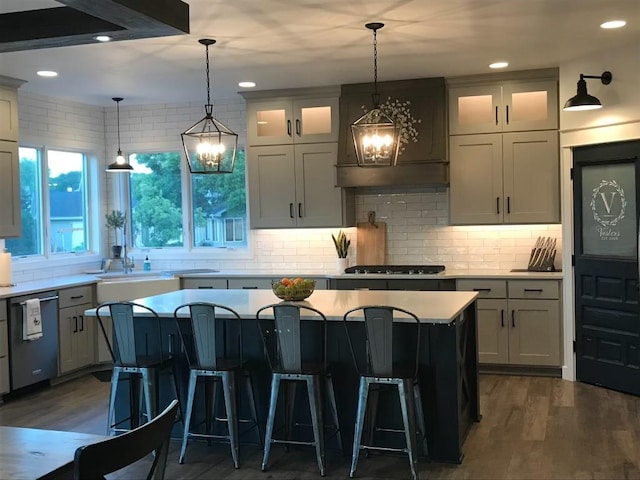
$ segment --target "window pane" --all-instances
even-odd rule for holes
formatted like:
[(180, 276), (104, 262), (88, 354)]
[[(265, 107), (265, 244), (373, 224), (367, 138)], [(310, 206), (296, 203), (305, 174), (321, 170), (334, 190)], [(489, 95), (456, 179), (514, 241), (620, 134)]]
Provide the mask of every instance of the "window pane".
[[(192, 192), (193, 232), (193, 246), (200, 247), (206, 246), (223, 247), (227, 246), (242, 247), (247, 247), (245, 227), (247, 214), (245, 172), (246, 166), (244, 150), (238, 149), (234, 170), (232, 174), (209, 174), (191, 175)], [(239, 234), (234, 233), (234, 219), (239, 219), (243, 231)]]
[(87, 230), (85, 166), (85, 157), (83, 153), (48, 150), (47, 155), (48, 178), (49, 193), (50, 231), (51, 253), (82, 252), (88, 250), (87, 239)]
[(132, 238), (132, 245), (137, 248), (160, 247), (179, 247), (183, 245), (182, 213), (181, 196), (181, 180), (180, 171), (181, 157), (178, 152), (159, 152), (130, 154), (129, 161), (135, 170), (130, 173), (130, 201)]
[(19, 148), (22, 230), (21, 236), (17, 238), (9, 238), (5, 240), (5, 246), (13, 256), (43, 255), (42, 225), (41, 164), (41, 150), (33, 148)]

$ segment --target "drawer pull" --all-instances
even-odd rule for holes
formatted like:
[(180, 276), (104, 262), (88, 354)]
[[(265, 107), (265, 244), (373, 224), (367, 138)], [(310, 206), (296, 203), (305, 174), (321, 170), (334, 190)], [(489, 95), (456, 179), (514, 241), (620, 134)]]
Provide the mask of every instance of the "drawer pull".
[(473, 291), (480, 292), (490, 292), (491, 290), (491, 288), (474, 288)]
[(76, 300), (81, 299), (85, 296), (83, 295), (74, 295), (76, 296), (71, 296), (70, 299), (72, 300)]
[(543, 292), (543, 289), (530, 289), (526, 288), (525, 287), (524, 292), (536, 292), (540, 293)]
[(243, 286), (242, 289), (258, 289), (258, 286)]

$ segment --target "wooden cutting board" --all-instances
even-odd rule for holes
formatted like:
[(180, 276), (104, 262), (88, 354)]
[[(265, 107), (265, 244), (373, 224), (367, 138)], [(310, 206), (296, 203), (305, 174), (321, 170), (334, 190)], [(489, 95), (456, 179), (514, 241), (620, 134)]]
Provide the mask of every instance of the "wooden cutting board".
[(376, 222), (377, 227), (369, 222), (357, 223), (357, 265), (385, 265), (386, 243), (386, 223), (380, 222)]

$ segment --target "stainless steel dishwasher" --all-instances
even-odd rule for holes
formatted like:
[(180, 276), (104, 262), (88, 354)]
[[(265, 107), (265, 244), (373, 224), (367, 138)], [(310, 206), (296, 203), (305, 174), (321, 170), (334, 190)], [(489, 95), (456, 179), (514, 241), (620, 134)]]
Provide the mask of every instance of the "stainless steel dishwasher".
[[(11, 298), (9, 316), (9, 334), (10, 340), (9, 351), (11, 391), (39, 382), (53, 378), (57, 375), (58, 353), (58, 293), (54, 291), (46, 291), (34, 294)], [(27, 299), (40, 298), (40, 304), (43, 336), (38, 339), (31, 341), (23, 341), (23, 325), (24, 305)]]

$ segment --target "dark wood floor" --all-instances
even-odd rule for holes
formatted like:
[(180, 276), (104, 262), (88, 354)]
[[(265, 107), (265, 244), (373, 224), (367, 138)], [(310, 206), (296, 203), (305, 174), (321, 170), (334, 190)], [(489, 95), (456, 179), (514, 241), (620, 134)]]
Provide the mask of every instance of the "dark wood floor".
[[(482, 375), (480, 381), (482, 421), (474, 426), (465, 444), (465, 457), (461, 466), (421, 462), (420, 471), (422, 479), (617, 479), (640, 478), (640, 398), (584, 384), (543, 377)], [(109, 383), (102, 383), (90, 375), (4, 403), (0, 408), (0, 424), (105, 434)], [(273, 446), (270, 471), (260, 472), (261, 453), (257, 447), (244, 447), (241, 451), (241, 468), (234, 471), (227, 446), (193, 443), (187, 450), (187, 463), (179, 465), (177, 461), (179, 446), (177, 441), (172, 443), (166, 478), (173, 479), (312, 479), (320, 478), (312, 448), (303, 448), (286, 453), (280, 446)], [(361, 459), (356, 477), (362, 479), (410, 478), (407, 458), (387, 455)], [(349, 459), (332, 452), (328, 458), (327, 478), (348, 478)], [(140, 477), (139, 470), (129, 470), (113, 478), (132, 479)]]

